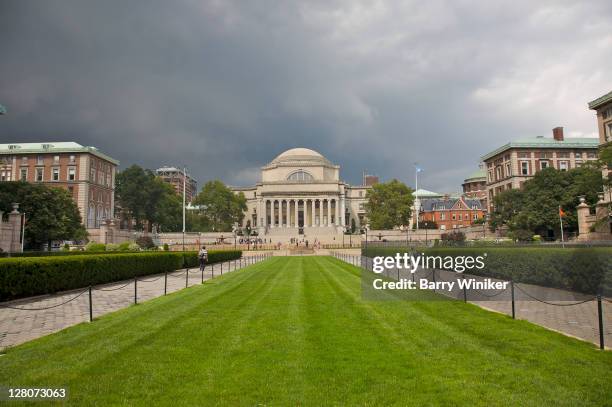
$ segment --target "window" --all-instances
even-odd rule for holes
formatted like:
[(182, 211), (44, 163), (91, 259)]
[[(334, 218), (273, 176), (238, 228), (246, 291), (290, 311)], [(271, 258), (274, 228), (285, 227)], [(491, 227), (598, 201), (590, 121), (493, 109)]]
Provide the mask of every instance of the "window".
[(440, 230), (446, 230), (446, 225), (441, 225), (440, 228)]
[(95, 182), (96, 176), (96, 172), (95, 168), (92, 167), (90, 170), (90, 180), (91, 182)]
[(521, 175), (529, 175), (529, 163), (525, 161), (522, 161), (521, 164)]
[(446, 219), (445, 212), (441, 212), (440, 215), (440, 220), (444, 220)]
[(459, 214), (459, 220), (463, 220), (463, 215), (461, 214)]
[(363, 197), (363, 191), (359, 191), (359, 197)]
[(478, 215), (479, 214), (475, 213), (473, 215), (473, 220), (477, 220), (478, 219)]
[(76, 178), (76, 168), (72, 167), (69, 167), (68, 170), (68, 180), (70, 181), (74, 181)]
[(452, 220), (456, 220), (456, 215), (454, 212), (452, 215)]
[(569, 158), (570, 156), (569, 152), (557, 152), (557, 157), (560, 158)]
[(36, 178), (35, 178), (37, 182), (42, 182), (44, 177), (44, 168), (36, 168)]
[(582, 153), (578, 152), (575, 153), (575, 158), (577, 159), (581, 159), (582, 157)]
[(594, 152), (588, 152), (587, 154), (587, 158), (592, 159), (597, 158), (597, 154)]
[(607, 122), (605, 129), (605, 140), (608, 141), (612, 141), (612, 122), (608, 123)]
[(490, 171), (488, 173), (488, 180), (489, 182), (493, 182), (493, 173), (494, 172)]
[(60, 160), (60, 157), (61, 156), (57, 155), (53, 157), (53, 160), (54, 164), (58, 164)]
[(44, 157), (40, 155), (38, 156), (37, 157), (37, 165), (43, 165), (44, 163)]
[(23, 156), (22, 158), (21, 156), (21, 164), (23, 165), (27, 165), (28, 163), (28, 158), (27, 156)]
[(512, 164), (508, 163), (506, 165), (506, 175), (507, 177), (511, 176), (511, 165)]
[(300, 170), (293, 173), (289, 175), (288, 180), (293, 181), (312, 181), (313, 179), (312, 175), (304, 171)]
[(69, 161), (72, 165), (73, 164), (76, 162), (76, 158), (75, 155), (70, 155), (69, 157)]
[(560, 161), (559, 164), (559, 170), (562, 171), (567, 171), (568, 169), (568, 162), (566, 161)]
[(0, 172), (0, 181), (11, 181), (11, 170), (7, 171), (4, 170)]
[(543, 160), (545, 161), (540, 161), (540, 169), (543, 169), (548, 168), (549, 164), (548, 161), (547, 161)]
[(53, 167), (52, 170), (52, 180), (55, 181), (59, 181), (59, 168), (57, 167)]
[(531, 153), (529, 152), (519, 152), (518, 155), (519, 158), (531, 158)]
[(28, 169), (26, 168), (21, 168), (20, 173), (20, 180), (23, 181), (27, 181), (28, 171)]
[(500, 180), (502, 177), (501, 172), (502, 168), (501, 167), (497, 167), (496, 170), (496, 180)]

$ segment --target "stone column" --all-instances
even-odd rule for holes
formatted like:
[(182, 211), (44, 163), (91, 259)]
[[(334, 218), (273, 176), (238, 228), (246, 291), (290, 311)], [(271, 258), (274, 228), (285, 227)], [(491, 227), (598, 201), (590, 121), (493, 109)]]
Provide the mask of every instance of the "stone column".
[(335, 219), (334, 226), (338, 226), (340, 225), (339, 210), (339, 203), (338, 199), (334, 199), (334, 203), (335, 209), (334, 207), (335, 215)]
[(298, 212), (299, 200), (297, 199), (295, 200), (294, 201), (294, 227), (299, 227), (298, 220)]
[(340, 226), (345, 226), (345, 197), (342, 193), (340, 196)]
[(328, 227), (332, 225), (331, 218), (331, 199), (327, 199), (327, 206), (326, 210), (327, 214), (327, 219), (326, 226), (328, 226)]
[(290, 212), (290, 202), (292, 201), (287, 199), (286, 202), (286, 226), (288, 229), (291, 225)]
[(583, 240), (587, 239), (590, 232), (590, 228), (591, 222), (589, 222), (590, 213), (589, 206), (586, 204), (584, 196), (579, 196), (580, 203), (577, 207), (577, 217), (579, 233), (579, 239)]
[(311, 206), (310, 211), (310, 221), (309, 223), (311, 227), (314, 227), (315, 225), (315, 201), (316, 200), (312, 199), (310, 201)]

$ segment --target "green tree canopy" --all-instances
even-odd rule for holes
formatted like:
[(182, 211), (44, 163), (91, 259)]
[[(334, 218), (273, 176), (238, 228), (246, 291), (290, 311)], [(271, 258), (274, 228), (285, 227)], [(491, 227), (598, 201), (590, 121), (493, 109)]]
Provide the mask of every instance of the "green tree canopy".
[(116, 192), (119, 205), (136, 223), (139, 229), (146, 220), (150, 227), (154, 224), (158, 225), (160, 230), (168, 232), (178, 231), (182, 229), (182, 198), (176, 194), (175, 190), (168, 184), (159, 179), (151, 170), (145, 169), (137, 165), (133, 165), (118, 173), (116, 179)]
[(376, 184), (369, 190), (367, 195), (368, 201), (366, 204), (366, 213), (372, 229), (390, 229), (400, 226), (409, 224), (414, 200), (412, 189), (395, 179), (388, 182)]
[(224, 184), (218, 180), (214, 180), (206, 183), (194, 201), (194, 205), (199, 205), (203, 208), (201, 214), (205, 219), (202, 223), (207, 229), (202, 231), (212, 230), (217, 231), (231, 231), (234, 223), (241, 223), (244, 217), (244, 212), (247, 210), (246, 199), (243, 193), (235, 194)]
[(576, 208), (579, 202), (579, 196), (585, 196), (587, 203), (592, 204), (596, 202), (598, 193), (602, 188), (602, 180), (601, 173), (597, 166), (589, 165), (567, 171), (560, 171), (553, 168), (548, 168), (539, 172), (531, 179), (525, 182), (522, 190), (508, 190), (497, 195), (494, 199), (494, 210), (491, 214), (490, 223), (491, 228), (495, 229), (505, 225), (512, 231), (528, 231), (534, 234), (545, 234), (552, 230), (557, 235), (560, 229), (559, 212), (559, 206), (565, 211), (564, 224), (564, 229), (571, 231), (577, 231), (577, 219)]
[(53, 241), (64, 240), (78, 240), (85, 239), (87, 235), (86, 231), (81, 222), (81, 217), (77, 206), (68, 191), (60, 188), (53, 188), (42, 185), (19, 182), (2, 182), (0, 186), (0, 210), (7, 212), (12, 211), (12, 202), (20, 203), (20, 211), (26, 213), (25, 239), (28, 247), (38, 248), (45, 244), (49, 244)]

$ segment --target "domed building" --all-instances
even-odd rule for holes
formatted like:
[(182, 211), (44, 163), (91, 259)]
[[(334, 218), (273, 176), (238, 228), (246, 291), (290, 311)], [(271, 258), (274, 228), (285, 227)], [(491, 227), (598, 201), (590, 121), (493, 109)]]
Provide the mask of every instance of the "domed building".
[(274, 242), (307, 236), (311, 240), (316, 238), (324, 242), (334, 240), (354, 224), (357, 229), (364, 223), (365, 213), (366, 193), (371, 186), (351, 186), (340, 180), (340, 167), (331, 162), (318, 152), (305, 148), (293, 148), (280, 154), (269, 163), (261, 168), (261, 181), (252, 187), (232, 187), (235, 193), (243, 192), (247, 200), (247, 208), (242, 227), (250, 226), (254, 230), (258, 230), (260, 237), (275, 237)]

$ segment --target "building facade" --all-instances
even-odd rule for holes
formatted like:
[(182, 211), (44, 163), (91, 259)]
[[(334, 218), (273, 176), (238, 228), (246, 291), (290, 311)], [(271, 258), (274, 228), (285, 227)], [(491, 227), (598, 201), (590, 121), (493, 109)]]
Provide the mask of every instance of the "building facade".
[(165, 182), (171, 185), (175, 190), (178, 195), (183, 196), (183, 188), (185, 185), (185, 198), (187, 203), (192, 203), (197, 194), (197, 181), (188, 174), (185, 174), (183, 170), (175, 167), (161, 167), (156, 170), (156, 175)]
[(248, 226), (258, 231), (260, 237), (271, 236), (276, 241), (281, 241), (285, 238), (299, 238), (304, 235), (312, 239), (317, 238), (322, 241), (332, 240), (354, 225), (357, 230), (366, 224), (365, 211), (366, 195), (371, 186), (352, 186), (340, 180), (340, 167), (332, 163), (316, 151), (304, 148), (296, 148), (285, 151), (261, 169), (261, 181), (254, 186), (246, 187), (231, 187), (235, 193), (243, 193), (247, 200), (247, 209), (242, 226)]
[(506, 190), (522, 188), (523, 183), (530, 179), (543, 169), (550, 167), (563, 171), (578, 167), (587, 161), (597, 160), (598, 138), (564, 138), (563, 127), (558, 127), (553, 130), (553, 138), (540, 137), (513, 141), (483, 156), (482, 160), (485, 166), (486, 176), (486, 186), (489, 211), (493, 211), (493, 197)]
[(469, 175), (464, 181), (462, 185), (463, 195), (464, 197), (472, 199), (479, 199), (483, 204), (483, 206), (486, 210), (487, 206), (486, 199), (487, 201), (486, 179), (486, 172), (482, 167), (476, 171)]
[(485, 212), (480, 199), (474, 199), (462, 197), (451, 197), (447, 195), (441, 198), (422, 198), (420, 203), (421, 207), (419, 214), (419, 218), (420, 224), (426, 222), (435, 222), (438, 229), (443, 231), (456, 229), (471, 226), (476, 221), (484, 218)]
[(84, 224), (88, 228), (98, 228), (104, 220), (113, 218), (115, 202), (115, 178), (118, 161), (104, 154), (94, 147), (86, 147), (74, 142), (52, 142), (48, 143), (24, 143), (0, 144), (0, 181), (20, 181), (43, 184), (48, 186), (66, 189), (72, 196), (78, 207)]
[[(581, 196), (581, 202), (578, 206), (578, 217), (579, 239), (588, 240), (612, 240), (612, 188), (604, 184), (604, 188), (595, 207), (595, 213), (591, 214), (591, 208), (587, 205)], [(588, 105), (589, 109), (594, 110), (596, 113), (599, 137), (599, 147), (602, 148), (612, 146), (612, 91), (592, 101)], [(602, 170), (602, 174), (605, 180), (612, 176), (612, 163), (608, 163)]]

